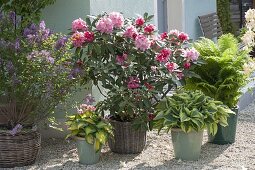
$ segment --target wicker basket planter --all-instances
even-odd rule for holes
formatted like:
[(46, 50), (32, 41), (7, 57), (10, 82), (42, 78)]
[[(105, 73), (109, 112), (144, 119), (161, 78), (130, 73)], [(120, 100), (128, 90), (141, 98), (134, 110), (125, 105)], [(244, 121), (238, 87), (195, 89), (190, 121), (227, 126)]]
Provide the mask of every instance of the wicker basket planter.
[(41, 145), (41, 136), (37, 131), (21, 132), (19, 133), (14, 136), (5, 131), (0, 131), (0, 168), (6, 168), (24, 166), (30, 165), (34, 163), (38, 155)]
[(112, 152), (123, 154), (133, 154), (142, 152), (143, 148), (144, 149), (146, 142), (146, 130), (141, 129), (137, 130), (134, 129), (131, 122), (120, 122), (112, 120), (110, 120), (110, 122), (112, 125), (114, 129), (114, 137), (112, 140), (110, 137), (109, 142), (109, 146)]

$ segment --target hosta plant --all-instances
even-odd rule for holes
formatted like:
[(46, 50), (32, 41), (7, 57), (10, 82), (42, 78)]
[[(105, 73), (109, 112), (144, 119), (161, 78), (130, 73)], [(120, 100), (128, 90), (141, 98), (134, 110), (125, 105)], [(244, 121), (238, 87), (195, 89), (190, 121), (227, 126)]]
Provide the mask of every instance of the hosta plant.
[[(72, 24), (72, 37), (73, 45), (76, 50), (76, 56), (88, 71), (93, 84), (97, 86), (101, 81), (103, 89), (106, 89), (107, 93), (101, 93), (105, 96), (105, 100), (99, 104), (101, 112), (109, 111), (112, 119), (119, 121), (126, 122), (136, 121), (138, 125), (145, 125), (149, 120), (148, 115), (153, 112), (153, 106), (160, 100), (159, 96), (163, 97), (171, 90), (182, 83), (185, 77), (192, 76), (191, 68), (198, 63), (198, 59), (199, 53), (194, 49), (189, 48), (189, 38), (187, 34), (174, 30), (167, 33), (158, 34), (157, 29), (154, 25), (150, 23), (153, 16), (150, 16), (146, 13), (142, 16), (135, 18), (124, 18), (123, 15), (117, 12), (99, 14), (98, 16), (87, 17), (85, 21), (81, 19), (74, 20)], [(100, 93), (104, 91), (99, 89)]]
[(154, 128), (158, 129), (159, 131), (163, 128), (167, 128), (167, 132), (173, 128), (179, 128), (183, 130), (183, 131), (187, 133), (191, 131), (200, 131), (208, 127), (210, 134), (214, 135), (217, 131), (217, 125), (218, 123), (224, 127), (228, 125), (227, 120), (230, 114), (235, 114), (228, 107), (221, 102), (217, 101), (212, 98), (207, 96), (200, 91), (187, 91), (181, 90), (169, 97), (159, 103), (156, 108), (156, 116), (154, 120)]
[(70, 127), (67, 129), (71, 131), (71, 132), (67, 137), (77, 136), (78, 137), (85, 138), (86, 142), (94, 145), (94, 149), (98, 152), (101, 148), (107, 141), (108, 137), (112, 136), (113, 134), (111, 125), (102, 118), (96, 111), (96, 107), (86, 104), (82, 104), (78, 109), (78, 113), (67, 117), (67, 119), (66, 124)]
[(199, 51), (201, 57), (206, 63), (205, 65), (196, 67), (193, 71), (200, 76), (197, 77), (188, 78), (186, 88), (194, 90), (200, 90), (209, 96), (213, 98), (222, 102), (227, 105), (231, 108), (236, 107), (239, 97), (241, 94), (241, 88), (247, 84), (249, 76), (254, 68), (253, 62), (249, 56), (249, 50), (240, 50), (238, 47), (238, 41), (232, 34), (227, 34), (220, 37), (217, 44), (211, 40), (204, 38), (198, 41), (194, 45), (195, 49)]

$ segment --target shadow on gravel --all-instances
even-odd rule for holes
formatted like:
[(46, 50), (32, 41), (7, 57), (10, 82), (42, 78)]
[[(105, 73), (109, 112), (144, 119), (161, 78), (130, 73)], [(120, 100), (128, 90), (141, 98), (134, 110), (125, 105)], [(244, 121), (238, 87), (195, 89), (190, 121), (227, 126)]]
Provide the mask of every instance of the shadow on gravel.
[(166, 161), (161, 165), (160, 165), (153, 167), (144, 167), (144, 164), (142, 163), (136, 166), (135, 168), (140, 169), (164, 169), (176, 169), (180, 170), (185, 169), (198, 169), (207, 168), (209, 167), (214, 169), (215, 168), (219, 168), (217, 167), (209, 164), (211, 163), (221, 155), (230, 145), (217, 145), (209, 143), (205, 143), (202, 147), (201, 153), (200, 157), (198, 161), (185, 161), (179, 160), (174, 158)]

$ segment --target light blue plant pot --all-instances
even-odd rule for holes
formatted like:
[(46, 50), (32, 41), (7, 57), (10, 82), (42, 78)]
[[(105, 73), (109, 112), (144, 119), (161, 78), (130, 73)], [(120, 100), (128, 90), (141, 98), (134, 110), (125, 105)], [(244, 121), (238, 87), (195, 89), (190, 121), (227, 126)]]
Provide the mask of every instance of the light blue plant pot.
[(192, 161), (198, 160), (200, 156), (202, 143), (203, 135), (203, 131), (198, 132), (194, 131), (192, 131), (188, 133), (186, 133), (180, 129), (172, 129), (171, 132), (173, 146), (176, 159), (178, 159)]
[(85, 139), (84, 138), (76, 137), (75, 136), (76, 143), (77, 141), (77, 146), (79, 161), (82, 164), (89, 165), (98, 163), (100, 158), (100, 151), (96, 152), (94, 148), (94, 145), (87, 143)]

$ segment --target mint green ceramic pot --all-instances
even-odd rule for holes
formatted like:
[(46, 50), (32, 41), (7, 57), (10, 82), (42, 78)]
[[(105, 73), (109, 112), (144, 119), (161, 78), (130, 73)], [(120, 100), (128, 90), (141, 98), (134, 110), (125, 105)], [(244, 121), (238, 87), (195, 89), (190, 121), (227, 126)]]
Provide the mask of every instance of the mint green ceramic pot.
[(197, 131), (192, 131), (188, 133), (186, 133), (180, 129), (172, 129), (171, 132), (173, 146), (176, 159), (186, 160), (191, 161), (198, 160), (201, 152), (202, 141), (203, 137), (203, 131), (195, 132)]
[(94, 145), (87, 143), (85, 139), (84, 138), (76, 137), (75, 136), (76, 143), (77, 141), (77, 146), (79, 161), (82, 164), (89, 165), (98, 163), (99, 161), (101, 151), (100, 153), (100, 151), (96, 152), (94, 148)]

